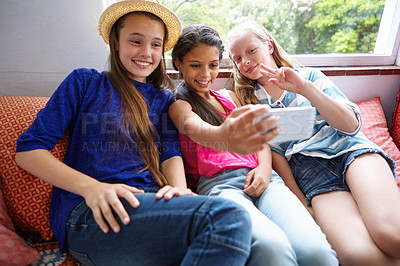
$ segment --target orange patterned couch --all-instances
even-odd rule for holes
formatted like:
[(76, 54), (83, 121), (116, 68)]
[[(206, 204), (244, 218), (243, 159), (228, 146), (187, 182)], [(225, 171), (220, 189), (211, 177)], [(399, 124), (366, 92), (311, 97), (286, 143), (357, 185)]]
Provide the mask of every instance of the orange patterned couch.
[[(8, 263), (8, 265), (22, 265), (32, 263), (36, 265), (77, 265), (77, 261), (67, 253), (61, 254), (59, 248), (59, 244), (53, 237), (49, 224), (49, 209), (52, 186), (26, 172), (17, 166), (14, 159), (17, 138), (29, 127), (39, 110), (44, 107), (49, 98), (42, 97), (0, 96), (0, 183), (5, 205), (3, 203), (3, 214), (9, 215), (8, 220), (0, 215), (0, 241), (4, 243), (2, 237), (8, 238), (12, 235), (14, 242), (8, 252), (19, 250), (20, 254), (14, 252), (13, 254), (27, 257), (24, 263)], [(369, 100), (358, 102), (363, 120), (362, 130), (366, 136), (379, 145), (397, 162), (400, 169), (400, 153), (398, 148), (389, 133), (379, 96)], [(62, 160), (69, 139), (66, 137), (58, 142), (52, 152), (56, 157)], [(390, 132), (397, 138), (400, 145), (400, 126), (396, 120), (398, 107), (397, 106), (393, 116), (393, 126)], [(2, 260), (2, 251), (7, 254), (7, 247), (0, 247), (0, 265), (5, 265)], [(6, 233), (2, 232), (2, 224), (5, 224), (4, 220), (8, 221), (7, 226), (3, 226)], [(21, 249), (14, 249), (19, 245)], [(397, 183), (400, 189), (399, 178)]]
[[(38, 111), (44, 107), (49, 98), (43, 97), (0, 96), (0, 184), (3, 198), (7, 212), (12, 221), (13, 228), (12, 228), (4, 234), (9, 238), (10, 234), (15, 238), (12, 232), (14, 228), (20, 237), (22, 237), (25, 243), (12, 244), (12, 248), (0, 247), (1, 250), (9, 255), (8, 257), (16, 257), (25, 256), (24, 260), (16, 263), (12, 262), (6, 256), (2, 257), (0, 252), (0, 265), (25, 265), (31, 263), (35, 265), (78, 265), (77, 261), (68, 254), (60, 252), (60, 245), (54, 238), (49, 223), (49, 212), (50, 200), (52, 192), (52, 186), (36, 177), (33, 176), (17, 166), (14, 159), (17, 139), (29, 126), (35, 118)], [(67, 136), (63, 140), (58, 142), (52, 152), (58, 158), (62, 161), (68, 141)], [(25, 242), (30, 249), (19, 252), (15, 252), (17, 246), (26, 248)]]

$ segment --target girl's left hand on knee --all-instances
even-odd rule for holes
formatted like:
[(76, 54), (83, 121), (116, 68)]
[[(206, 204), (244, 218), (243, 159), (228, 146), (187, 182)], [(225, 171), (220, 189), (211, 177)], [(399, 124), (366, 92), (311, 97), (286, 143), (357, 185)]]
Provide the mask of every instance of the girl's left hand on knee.
[(259, 197), (267, 188), (269, 183), (270, 177), (268, 178), (267, 179), (266, 172), (256, 167), (249, 172), (246, 177), (243, 192), (247, 195), (253, 197)]
[(163, 197), (167, 200), (169, 200), (175, 196), (192, 195), (197, 195), (188, 188), (173, 187), (169, 185), (167, 185), (162, 188), (156, 193), (156, 198), (159, 199), (163, 198)]

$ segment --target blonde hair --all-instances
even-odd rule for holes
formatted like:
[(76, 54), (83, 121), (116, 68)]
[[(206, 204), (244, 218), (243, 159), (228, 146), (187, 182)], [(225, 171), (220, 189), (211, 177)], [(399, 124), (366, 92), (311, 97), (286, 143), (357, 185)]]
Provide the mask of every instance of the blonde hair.
[[(159, 185), (162, 186), (168, 184), (166, 179), (160, 170), (159, 152), (156, 146), (154, 139), (159, 137), (155, 128), (149, 118), (147, 104), (140, 92), (134, 86), (129, 78), (128, 71), (123, 65), (118, 55), (118, 49), (119, 33), (123, 25), (125, 18), (130, 15), (143, 15), (160, 22), (164, 24), (161, 19), (151, 13), (141, 12), (135, 12), (127, 14), (119, 19), (113, 26), (109, 37), (110, 51), (110, 70), (108, 76), (112, 84), (119, 93), (121, 98), (122, 106), (121, 114), (123, 122), (122, 124), (123, 132), (125, 136), (125, 140), (133, 143), (135, 140), (141, 156), (146, 166), (138, 172), (149, 169), (154, 176)], [(166, 87), (172, 88), (173, 84), (166, 73), (165, 62), (163, 58), (160, 63), (154, 71), (147, 77), (146, 82), (153, 85), (157, 88)], [(132, 132), (134, 135), (134, 140), (131, 136)]]
[[(247, 21), (236, 26), (229, 31), (226, 38), (228, 49), (230, 51), (230, 45), (236, 37), (244, 32), (248, 32), (254, 34), (258, 38), (265, 44), (270, 40), (272, 40), (273, 52), (272, 56), (275, 62), (278, 67), (289, 67), (294, 68), (299, 65), (293, 61), (282, 47), (278, 43), (274, 38), (263, 25), (258, 22), (254, 21)], [(254, 88), (257, 82), (256, 80), (252, 80), (248, 78), (241, 74), (235, 63), (234, 64), (234, 79), (235, 81), (234, 90), (239, 99), (243, 105), (248, 104), (255, 104), (260, 103), (254, 93)], [(229, 54), (232, 60), (230, 52)]]

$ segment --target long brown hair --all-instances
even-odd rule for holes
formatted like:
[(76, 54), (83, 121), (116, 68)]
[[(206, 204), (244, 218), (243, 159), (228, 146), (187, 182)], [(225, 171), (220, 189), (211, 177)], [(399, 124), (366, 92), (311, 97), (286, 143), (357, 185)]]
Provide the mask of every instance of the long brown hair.
[[(162, 186), (168, 184), (166, 179), (160, 170), (159, 153), (154, 140), (159, 137), (148, 115), (148, 107), (142, 95), (134, 86), (128, 76), (129, 73), (120, 60), (118, 50), (119, 33), (123, 25), (125, 18), (130, 15), (143, 15), (148, 17), (163, 24), (165, 29), (164, 43), (167, 35), (167, 30), (161, 19), (151, 13), (143, 12), (134, 12), (127, 14), (119, 19), (112, 27), (109, 39), (110, 48), (109, 69), (108, 77), (113, 85), (120, 95), (122, 106), (121, 110), (122, 128), (125, 133), (126, 140), (132, 143), (136, 141), (140, 154), (146, 166), (138, 172), (149, 170), (154, 176), (159, 185)], [(166, 73), (165, 61), (163, 57), (161, 61), (155, 70), (147, 77), (146, 82), (151, 84), (158, 88), (165, 87), (172, 88), (172, 82)], [(132, 137), (133, 133), (134, 139)]]
[[(263, 25), (255, 21), (247, 21), (235, 27), (228, 32), (227, 36), (227, 40), (228, 46), (238, 34), (245, 32), (249, 32), (259, 38), (262, 42), (266, 44), (270, 40), (272, 40), (273, 50), (272, 56), (278, 68), (283, 67), (289, 67), (294, 68), (300, 66), (293, 60), (292, 60), (286, 52), (278, 43), (275, 39), (268, 31)], [(255, 81), (248, 78), (241, 74), (235, 63), (233, 63), (234, 67), (234, 77), (235, 83), (234, 90), (236, 94), (242, 105), (249, 104), (255, 104), (260, 103), (254, 93), (255, 89), (254, 88), (257, 83), (256, 79)], [(231, 54), (228, 55), (231, 57)]]

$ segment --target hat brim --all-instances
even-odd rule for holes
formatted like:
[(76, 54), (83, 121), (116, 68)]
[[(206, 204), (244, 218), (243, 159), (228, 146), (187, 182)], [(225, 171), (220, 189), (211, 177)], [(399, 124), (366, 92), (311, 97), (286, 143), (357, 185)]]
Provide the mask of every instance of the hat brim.
[(112, 27), (117, 20), (126, 14), (133, 12), (141, 11), (151, 13), (155, 15), (161, 19), (164, 23), (166, 27), (168, 32), (166, 41), (164, 47), (164, 52), (168, 51), (174, 47), (177, 42), (181, 32), (181, 23), (178, 17), (169, 9), (163, 5), (157, 2), (140, 0), (132, 0), (128, 1), (123, 1), (115, 3), (107, 8), (102, 14), (99, 20), (98, 29), (99, 27), (99, 32), (105, 42), (109, 45), (109, 37)]

